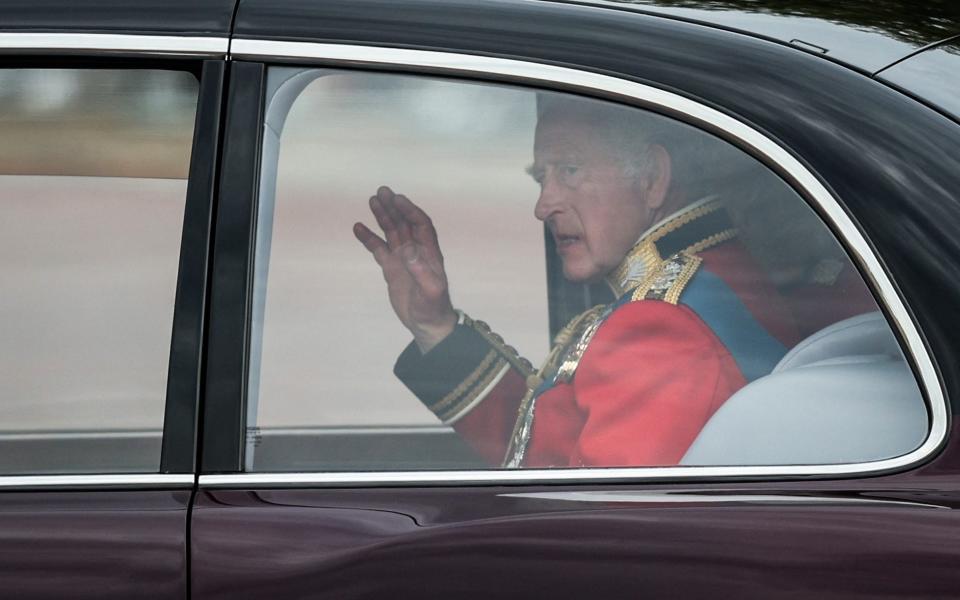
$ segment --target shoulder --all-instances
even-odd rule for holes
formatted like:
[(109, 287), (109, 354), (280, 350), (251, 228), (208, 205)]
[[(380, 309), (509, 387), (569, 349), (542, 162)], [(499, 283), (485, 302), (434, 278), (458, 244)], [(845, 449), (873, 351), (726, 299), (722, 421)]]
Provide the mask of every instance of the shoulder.
[(594, 381), (596, 377), (615, 379), (624, 376), (629, 378), (648, 377), (656, 373), (688, 370), (690, 361), (703, 365), (704, 361), (723, 362), (729, 354), (721, 341), (704, 321), (694, 311), (684, 304), (672, 304), (658, 300), (629, 301), (618, 307), (604, 320), (583, 355), (582, 368), (589, 380)]
[(668, 329), (683, 330), (687, 336), (696, 331), (709, 332), (709, 328), (697, 314), (696, 301), (692, 307), (687, 301), (692, 289), (695, 298), (713, 295), (704, 287), (715, 287), (715, 278), (703, 269), (703, 259), (698, 255), (687, 252), (679, 252), (658, 262), (639, 285), (627, 291), (611, 306), (599, 332), (605, 336), (630, 337), (634, 340), (648, 339), (652, 333), (664, 334)]
[[(623, 320), (612, 319), (613, 330), (625, 328), (618, 322), (647, 323), (643, 327), (660, 338), (689, 338), (689, 343), (705, 343), (702, 338), (708, 337), (712, 345), (724, 348), (734, 359), (748, 382), (770, 372), (786, 351), (786, 345), (772, 332), (781, 324), (779, 319), (773, 318), (777, 295), (766, 288), (761, 277), (737, 244), (725, 244), (726, 248), (720, 248), (706, 256), (678, 254), (667, 259), (657, 275), (651, 275), (652, 283), (634, 290), (629, 301), (619, 307)], [(640, 334), (634, 325), (633, 335)]]
[(699, 343), (703, 343), (707, 338), (716, 339), (709, 326), (690, 306), (682, 302), (671, 302), (655, 299), (643, 299), (635, 300), (628, 298), (625, 302), (621, 302), (614, 306), (598, 329), (591, 345), (616, 346), (661, 344), (670, 339)]
[(782, 344), (768, 332), (763, 320), (757, 318), (752, 300), (744, 295), (754, 297), (756, 291), (731, 280), (727, 272), (731, 271), (753, 281), (761, 281), (751, 269), (732, 269), (737, 253), (735, 244), (730, 244), (731, 252), (727, 251), (719, 271), (715, 272), (712, 256), (681, 252), (664, 259), (642, 284), (629, 291), (618, 300), (597, 334), (597, 341), (604, 345), (610, 341), (622, 345), (650, 343), (654, 338), (660, 345), (672, 339), (671, 346), (679, 343), (700, 345), (717, 343), (731, 351), (753, 353), (757, 350), (770, 357), (782, 356), (785, 350)]
[[(681, 296), (701, 268), (703, 259), (695, 254), (684, 252), (679, 252), (659, 262), (641, 284), (628, 293), (630, 302), (635, 302), (647, 300), (657, 300), (673, 305), (678, 304)], [(620, 302), (624, 302), (627, 298), (622, 298)]]
[[(658, 300), (671, 304), (678, 304), (686, 300), (690, 290), (700, 288), (706, 284), (712, 287), (723, 286), (729, 287), (739, 295), (741, 288), (751, 287), (743, 284), (748, 282), (754, 287), (766, 283), (766, 279), (755, 262), (742, 246), (734, 240), (726, 242), (701, 252), (696, 253), (685, 250), (674, 254), (658, 262), (643, 281), (629, 292), (629, 301)], [(622, 297), (619, 303), (624, 303), (627, 299)]]

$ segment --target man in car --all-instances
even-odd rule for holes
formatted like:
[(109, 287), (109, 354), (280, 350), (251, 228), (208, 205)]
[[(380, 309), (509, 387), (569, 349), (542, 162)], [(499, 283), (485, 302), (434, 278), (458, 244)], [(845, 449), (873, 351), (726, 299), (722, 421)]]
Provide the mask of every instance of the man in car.
[(530, 173), (542, 189), (533, 214), (549, 228), (562, 263), (564, 277), (574, 282), (606, 281), (617, 300), (593, 308), (574, 319), (559, 333), (543, 366), (536, 371), (482, 321), (476, 321), (452, 307), (437, 234), (428, 216), (408, 198), (382, 186), (369, 204), (384, 237), (357, 222), (353, 231), (382, 268), (392, 307), (415, 339), (399, 358), (394, 372), (443, 422), (451, 425), (490, 463), (513, 467), (637, 466), (677, 464), (709, 418), (730, 395), (750, 381), (769, 372), (795, 338), (792, 323), (775, 292), (742, 247), (720, 197), (684, 181), (706, 166), (695, 148), (706, 135), (675, 124), (663, 128), (665, 119), (602, 103), (564, 97), (541, 99)]

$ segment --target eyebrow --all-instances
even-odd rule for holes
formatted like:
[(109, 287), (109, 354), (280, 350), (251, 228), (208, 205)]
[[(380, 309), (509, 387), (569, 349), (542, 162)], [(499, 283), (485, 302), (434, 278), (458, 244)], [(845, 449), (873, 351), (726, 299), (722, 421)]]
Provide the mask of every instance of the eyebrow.
[(536, 179), (537, 174), (540, 170), (535, 163), (532, 163), (524, 168), (524, 172), (532, 178)]

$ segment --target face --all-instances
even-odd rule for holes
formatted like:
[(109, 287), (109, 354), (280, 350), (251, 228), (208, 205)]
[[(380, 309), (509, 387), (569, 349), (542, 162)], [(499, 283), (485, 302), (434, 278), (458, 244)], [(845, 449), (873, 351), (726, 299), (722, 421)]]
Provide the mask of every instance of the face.
[(603, 139), (602, 130), (587, 117), (561, 113), (542, 116), (536, 130), (533, 164), (529, 171), (541, 188), (534, 215), (549, 226), (561, 258), (565, 277), (574, 282), (586, 282), (600, 279), (616, 267), (642, 234), (653, 222), (655, 207), (651, 206), (643, 178), (626, 176), (622, 160), (618, 158), (613, 147)]

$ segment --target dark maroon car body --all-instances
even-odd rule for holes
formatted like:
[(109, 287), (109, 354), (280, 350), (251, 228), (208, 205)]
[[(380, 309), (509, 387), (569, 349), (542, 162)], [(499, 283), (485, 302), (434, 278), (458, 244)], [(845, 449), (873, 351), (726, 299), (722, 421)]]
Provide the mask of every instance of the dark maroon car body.
[[(222, 476), (243, 473), (244, 405), (252, 233), (265, 60), (230, 52), (230, 40), (275, 40), (439, 51), (557, 65), (641, 82), (693, 98), (750, 124), (790, 150), (837, 196), (879, 256), (921, 332), (954, 412), (960, 404), (960, 335), (960, 111), (910, 63), (957, 44), (960, 20), (939, 19), (914, 39), (872, 29), (870, 40), (854, 36), (855, 26), (821, 19), (822, 38), (790, 36), (790, 23), (773, 20), (769, 30), (756, 26), (748, 10), (710, 11), (716, 3), (562, 3), (520, 0), (205, 0), (121, 2), (37, 0), (0, 5), (3, 65), (169, 65), (194, 71), (201, 79), (174, 324), (161, 473), (184, 475), (177, 485), (49, 478), (0, 488), (0, 596), (12, 598), (382, 598), (955, 598), (960, 592), (960, 435), (955, 428), (939, 449), (919, 462), (868, 476), (740, 476), (611, 481), (379, 483), (224, 483)], [(173, 53), (97, 46), (98, 35), (222, 40), (221, 49)], [(75, 35), (56, 48), (15, 37), (27, 33)], [(948, 82), (957, 91), (960, 56), (946, 52)]]

